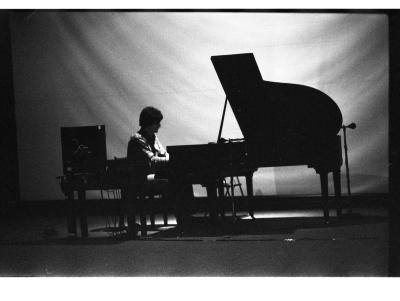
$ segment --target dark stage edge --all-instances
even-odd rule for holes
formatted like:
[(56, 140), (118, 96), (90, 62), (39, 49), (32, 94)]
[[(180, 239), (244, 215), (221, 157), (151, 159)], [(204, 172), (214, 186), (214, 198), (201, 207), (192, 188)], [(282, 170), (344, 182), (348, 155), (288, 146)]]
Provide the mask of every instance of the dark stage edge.
[[(255, 221), (250, 220), (245, 212), (239, 212), (240, 220), (233, 224), (231, 217), (219, 222), (216, 228), (211, 227), (202, 214), (196, 216), (187, 230), (179, 234), (173, 225), (164, 229), (161, 224), (161, 216), (157, 216), (156, 227), (150, 230), (149, 237), (138, 240), (127, 240), (124, 236), (124, 232), (113, 228), (115, 222), (111, 217), (97, 216), (89, 217), (89, 238), (68, 239), (65, 219), (58, 217), (18, 217), (14, 219), (3, 220), (1, 229), (0, 268), (0, 276), (332, 276), (359, 276), (363, 277), (376, 276), (388, 276), (388, 211), (384, 208), (355, 208), (352, 214), (339, 219), (331, 212), (332, 217), (329, 224), (324, 224), (321, 210), (299, 210), (267, 212), (257, 211)], [(174, 218), (170, 215), (169, 222), (174, 224)]]

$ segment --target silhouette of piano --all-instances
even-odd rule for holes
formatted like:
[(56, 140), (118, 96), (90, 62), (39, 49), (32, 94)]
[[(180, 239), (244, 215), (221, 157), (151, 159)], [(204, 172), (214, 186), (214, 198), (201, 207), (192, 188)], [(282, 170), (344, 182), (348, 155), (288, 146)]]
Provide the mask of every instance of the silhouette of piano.
[[(341, 139), (338, 133), (342, 124), (342, 117), (340, 109), (330, 97), (321, 91), (307, 86), (293, 84), (264, 81), (252, 53), (212, 56), (211, 60), (224, 90), (226, 97), (217, 143), (193, 145), (170, 146), (166, 148), (170, 154), (170, 169), (174, 176), (192, 184), (199, 183), (207, 187), (211, 217), (215, 218), (217, 211), (217, 189), (220, 196), (224, 196), (220, 180), (228, 176), (246, 176), (247, 192), (250, 199), (253, 195), (252, 175), (259, 167), (266, 167), (304, 165), (314, 168), (320, 176), (322, 197), (322, 205), (325, 219), (329, 219), (328, 192), (328, 174), (332, 171), (336, 199), (341, 198), (340, 169), (342, 162)], [(245, 139), (224, 140), (221, 136), (226, 107), (228, 99)], [(342, 211), (338, 206), (338, 216)]]

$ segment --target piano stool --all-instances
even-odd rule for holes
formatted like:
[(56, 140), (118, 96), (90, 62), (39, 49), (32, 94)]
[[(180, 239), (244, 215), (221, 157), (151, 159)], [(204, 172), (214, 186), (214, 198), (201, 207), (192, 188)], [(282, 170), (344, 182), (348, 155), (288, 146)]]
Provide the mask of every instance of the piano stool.
[[(141, 237), (147, 236), (147, 215), (150, 215), (150, 223), (153, 228), (155, 225), (155, 217), (154, 202), (161, 199), (164, 225), (168, 225), (168, 218), (167, 209), (168, 205), (167, 190), (168, 180), (164, 179), (157, 179), (153, 181), (148, 181), (140, 185), (134, 185), (122, 189), (122, 193), (123, 203), (125, 203), (128, 226), (128, 236), (133, 238), (137, 236), (138, 229), (136, 224), (135, 215), (138, 214), (140, 218), (140, 225)], [(159, 196), (159, 198), (155, 197)]]

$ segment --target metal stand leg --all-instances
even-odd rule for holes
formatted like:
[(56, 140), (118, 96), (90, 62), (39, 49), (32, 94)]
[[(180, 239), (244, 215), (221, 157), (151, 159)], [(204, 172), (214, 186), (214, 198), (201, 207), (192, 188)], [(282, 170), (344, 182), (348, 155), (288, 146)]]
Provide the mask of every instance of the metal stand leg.
[(121, 229), (125, 227), (125, 216), (121, 214), (119, 216), (118, 227)]
[(147, 217), (145, 207), (145, 196), (142, 194), (140, 194), (138, 199), (139, 207), (141, 231), (141, 237), (143, 237), (147, 236)]
[(81, 233), (82, 237), (88, 237), (88, 227), (87, 220), (86, 207), (85, 209), (86, 203), (85, 205), (86, 195), (85, 190), (82, 190), (78, 191), (78, 196), (80, 211), (80, 219)]
[(218, 211), (221, 217), (224, 218), (225, 218), (225, 213), (224, 202), (225, 198), (224, 189), (224, 182), (225, 181), (222, 180), (218, 181), (217, 190), (218, 188)]
[(149, 197), (146, 203), (146, 208), (148, 208), (148, 211), (150, 215), (150, 220), (151, 226), (155, 227), (155, 217), (154, 210), (151, 210), (153, 209), (148, 207), (153, 206), (154, 201), (154, 197), (153, 196), (149, 196)]
[(347, 185), (348, 195), (350, 199), (350, 204), (349, 213), (352, 213), (351, 191), (350, 186), (350, 177), (349, 170), (348, 153), (348, 149), (346, 133), (346, 128), (353, 129), (357, 128), (355, 123), (352, 123), (346, 126), (344, 125), (342, 126), (343, 134), (344, 147), (345, 159), (346, 175)]
[(76, 214), (76, 203), (74, 199), (74, 192), (69, 190), (66, 194), (67, 198), (67, 220), (68, 234), (72, 236), (76, 236), (77, 234)]
[(230, 194), (232, 201), (232, 215), (233, 221), (235, 221), (237, 217), (236, 214), (236, 204), (234, 196), (234, 189), (235, 187), (234, 178), (232, 175), (230, 178)]

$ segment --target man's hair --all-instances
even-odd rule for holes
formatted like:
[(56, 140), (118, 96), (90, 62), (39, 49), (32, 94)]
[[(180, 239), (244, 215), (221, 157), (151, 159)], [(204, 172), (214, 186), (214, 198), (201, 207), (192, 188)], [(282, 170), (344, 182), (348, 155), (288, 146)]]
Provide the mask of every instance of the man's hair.
[(150, 126), (159, 122), (163, 119), (163, 115), (162, 115), (161, 111), (153, 107), (149, 106), (150, 107), (145, 107), (141, 112), (139, 120), (139, 125), (142, 127)]

